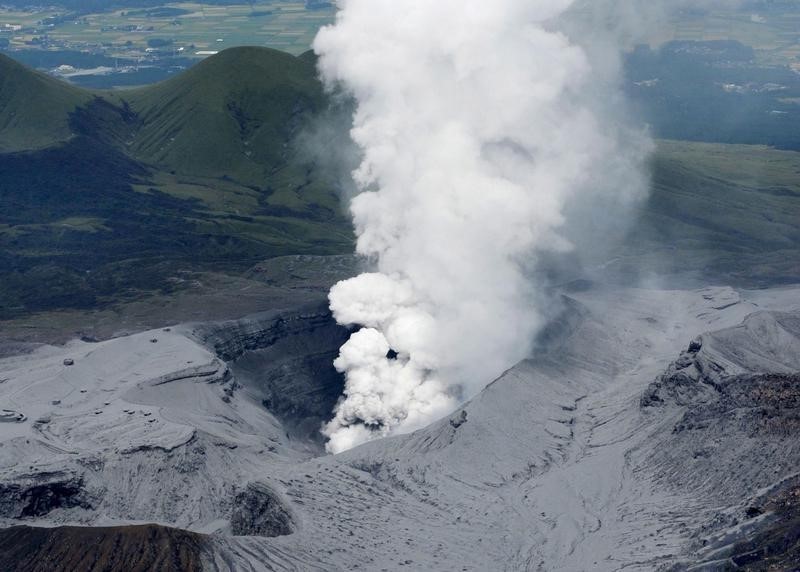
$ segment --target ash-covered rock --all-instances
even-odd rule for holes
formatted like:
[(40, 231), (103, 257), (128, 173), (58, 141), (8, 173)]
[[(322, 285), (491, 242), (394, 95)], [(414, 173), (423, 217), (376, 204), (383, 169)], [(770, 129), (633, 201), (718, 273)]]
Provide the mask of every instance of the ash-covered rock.
[(245, 386), (262, 405), (282, 421), (290, 432), (305, 439), (320, 440), (319, 427), (330, 415), (343, 388), (343, 378), (332, 366), (341, 345), (345, 343), (349, 334), (347, 329), (337, 325), (326, 304), (318, 304), (294, 311), (268, 312), (233, 321), (197, 326), (192, 333), (206, 345), (212, 347), (217, 355), (228, 362), (237, 382)]
[(761, 518), (762, 526), (757, 527), (757, 532), (752, 538), (736, 543), (732, 549), (730, 559), (733, 568), (741, 570), (763, 571), (772, 570), (800, 570), (800, 477), (795, 477), (767, 497), (761, 506), (751, 507), (747, 514), (751, 519), (763, 515), (771, 518)]
[(326, 304), (317, 304), (291, 311), (274, 311), (257, 314), (237, 320), (197, 325), (191, 332), (207, 346), (211, 347), (220, 358), (227, 362), (231, 362), (242, 356), (245, 352), (265, 349), (294, 336), (302, 335), (336, 326), (331, 314)]
[(699, 553), (698, 562), (684, 562), (671, 567), (670, 572), (689, 570), (696, 572), (725, 572), (739, 570), (754, 572), (791, 571), (800, 570), (800, 477), (795, 476), (779, 483), (751, 501), (750, 506), (734, 515), (730, 515), (731, 521), (719, 532), (704, 540), (705, 546)]
[(52, 473), (38, 473), (26, 478), (20, 478), (14, 481), (7, 481), (0, 483), (0, 517), (16, 519), (30, 517), (43, 517), (55, 509), (80, 507), (88, 509), (92, 508), (92, 499), (90, 494), (85, 490), (83, 476), (70, 472), (54, 472)]
[(291, 515), (275, 492), (262, 483), (250, 483), (244, 490), (236, 495), (234, 502), (234, 508), (231, 518), (231, 529), (233, 534), (237, 536), (251, 536), (274, 537), (290, 535), (294, 532), (294, 526)]
[(726, 383), (736, 379), (736, 375), (769, 374), (791, 374), (800, 370), (800, 318), (797, 314), (786, 313), (759, 312), (749, 316), (742, 325), (702, 336), (692, 341), (686, 350), (669, 367), (666, 372), (648, 387), (641, 398), (640, 405), (645, 408), (663, 405), (668, 403), (685, 406), (718, 401)]
[(468, 415), (466, 410), (461, 410), (459, 413), (450, 418), (449, 422), (451, 426), (455, 429), (457, 429), (467, 422)]
[(701, 337), (691, 342), (688, 349), (682, 353), (678, 359), (670, 365), (666, 372), (648, 387), (641, 398), (640, 405), (644, 408), (659, 406), (669, 402), (679, 405), (687, 405), (714, 400), (720, 383), (725, 374), (724, 367), (715, 361), (706, 354), (701, 352), (703, 342)]
[(673, 420), (671, 433), (662, 436), (648, 463), (658, 483), (684, 495), (688, 491), (708, 505), (717, 507), (696, 532), (691, 542), (696, 552), (693, 560), (677, 566), (674, 570), (794, 570), (800, 557), (800, 483), (795, 475), (800, 464), (800, 330), (800, 314), (759, 312), (748, 317), (742, 325), (706, 335), (692, 343), (644, 393), (640, 402), (643, 411), (653, 413), (660, 411)]
[(773, 374), (751, 375), (741, 374), (728, 379), (719, 388), (717, 399), (701, 406), (691, 408), (675, 427), (674, 432), (689, 431), (706, 428), (712, 424), (727, 418), (727, 424), (733, 422), (736, 430), (749, 437), (776, 435), (792, 436), (797, 435), (800, 428), (800, 374)]

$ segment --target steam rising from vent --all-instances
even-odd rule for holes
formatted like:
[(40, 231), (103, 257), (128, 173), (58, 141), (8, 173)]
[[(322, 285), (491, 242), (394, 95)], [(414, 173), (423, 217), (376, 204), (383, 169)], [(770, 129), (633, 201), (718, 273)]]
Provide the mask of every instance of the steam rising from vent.
[(590, 49), (570, 39), (562, 22), (572, 0), (341, 0), (336, 24), (321, 30), (314, 43), (323, 80), (350, 93), (357, 103), (351, 135), (364, 157), (353, 177), (361, 192), (352, 200), (351, 210), (358, 238), (357, 251), (375, 265), (375, 271), (338, 283), (330, 292), (330, 306), (338, 323), (360, 327), (342, 348), (334, 367), (346, 375), (346, 390), (325, 430), (330, 452), (339, 452), (380, 436), (412, 431), (447, 413), (530, 352), (534, 336), (543, 323), (545, 313), (533, 278), (536, 262), (543, 253), (566, 252), (603, 237), (581, 235), (584, 222), (597, 231), (619, 225), (625, 209), (646, 187), (641, 167), (650, 147), (646, 136), (621, 126), (617, 112), (618, 67), (610, 49)]

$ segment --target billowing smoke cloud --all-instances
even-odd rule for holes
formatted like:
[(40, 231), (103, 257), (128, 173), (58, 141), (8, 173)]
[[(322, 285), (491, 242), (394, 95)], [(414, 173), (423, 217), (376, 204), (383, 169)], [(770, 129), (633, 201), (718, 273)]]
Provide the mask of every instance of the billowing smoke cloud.
[[(647, 188), (641, 167), (650, 149), (649, 139), (621, 123), (618, 54), (593, 36), (591, 49), (563, 26), (572, 0), (342, 0), (335, 25), (321, 29), (314, 45), (324, 81), (351, 94), (357, 103), (351, 135), (364, 157), (354, 176), (360, 192), (350, 205), (358, 239), (357, 252), (373, 262), (375, 271), (337, 284), (330, 292), (330, 304), (338, 323), (360, 327), (343, 347), (334, 366), (346, 375), (346, 389), (331, 421), (324, 428), (329, 450), (336, 453), (377, 437), (416, 429), (448, 412), (528, 354), (546, 313), (534, 274), (536, 262), (544, 253), (565, 252), (601, 239), (603, 230), (622, 225), (624, 210)], [(580, 228), (595, 229), (590, 238)]]

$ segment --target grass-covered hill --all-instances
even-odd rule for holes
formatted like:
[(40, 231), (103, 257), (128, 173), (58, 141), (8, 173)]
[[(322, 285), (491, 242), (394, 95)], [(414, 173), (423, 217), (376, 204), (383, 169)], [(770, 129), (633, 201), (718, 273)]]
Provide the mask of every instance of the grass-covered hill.
[(680, 141), (660, 141), (657, 152), (653, 159), (651, 193), (618, 256), (609, 266), (624, 276), (679, 276), (700, 283), (726, 284), (748, 287), (760, 287), (800, 283), (800, 152), (778, 150), (764, 146), (699, 143)]
[(0, 153), (22, 149), (38, 149), (70, 138), (69, 114), (81, 105), (85, 105), (91, 98), (90, 94), (45, 75), (31, 70), (0, 53)]
[(295, 136), (325, 104), (312, 60), (262, 48), (236, 48), (224, 51), (165, 83), (134, 90), (113, 92), (87, 92), (30, 70), (0, 55), (0, 318), (59, 307), (86, 307), (117, 299), (120, 294), (171, 288), (176, 270), (216, 269), (242, 270), (265, 258), (287, 254), (323, 254), (349, 252), (352, 247), (352, 234), (331, 179), (317, 169), (294, 144)]
[(201, 63), (179, 76), (156, 85), (124, 93), (124, 99), (137, 111), (140, 127), (130, 141), (130, 149), (138, 157), (149, 162), (167, 166), (178, 171), (213, 177), (225, 176), (254, 185), (264, 184), (265, 176), (284, 165), (285, 159), (285, 144), (308, 113), (318, 110), (324, 105), (323, 94), (312, 64), (286, 53), (258, 48), (239, 48), (226, 51)]

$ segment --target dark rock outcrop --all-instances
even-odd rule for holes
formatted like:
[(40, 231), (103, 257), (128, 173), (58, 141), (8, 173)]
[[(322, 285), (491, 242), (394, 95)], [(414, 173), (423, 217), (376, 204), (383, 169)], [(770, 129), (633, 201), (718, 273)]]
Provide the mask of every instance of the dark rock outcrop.
[(767, 498), (763, 507), (752, 507), (773, 517), (766, 520), (764, 525), (756, 528), (757, 532), (752, 538), (739, 542), (734, 545), (730, 559), (733, 569), (755, 571), (800, 570), (800, 478), (795, 478)]
[(245, 387), (294, 434), (314, 440), (320, 440), (318, 431), (322, 422), (329, 418), (344, 385), (343, 377), (334, 368), (332, 363), (349, 334), (347, 329), (337, 325), (324, 302), (293, 311), (268, 312), (237, 320), (197, 326), (193, 333), (231, 367), (236, 382)]
[(641, 407), (645, 408), (657, 406), (670, 402), (680, 405), (690, 405), (715, 399), (725, 373), (724, 368), (705, 353), (701, 353), (702, 338), (698, 338), (692, 342), (686, 350), (668, 367), (667, 371), (648, 387), (641, 398), (640, 403)]
[(246, 352), (267, 349), (294, 337), (339, 330), (346, 331), (336, 325), (326, 303), (320, 303), (289, 311), (273, 311), (257, 314), (240, 319), (199, 325), (194, 328), (193, 333), (206, 345), (212, 348), (217, 355), (226, 362), (234, 361), (242, 357)]
[(457, 429), (467, 422), (468, 415), (466, 410), (461, 410), (460, 413), (450, 418), (449, 422), (451, 426), (455, 429)]
[(103, 527), (69, 527), (45, 528), (18, 526), (0, 530), (0, 570), (11, 572), (151, 572), (200, 572), (205, 569), (204, 562), (213, 562), (212, 545), (206, 536), (182, 530), (153, 525), (139, 526)]
[[(666, 372), (651, 384), (642, 396), (640, 404), (644, 409), (669, 403), (681, 406), (696, 406), (701, 403), (715, 403), (735, 394), (742, 398), (742, 376), (773, 375), (791, 375), (800, 371), (800, 316), (790, 313), (759, 312), (748, 317), (741, 326), (707, 334), (692, 341), (686, 350), (669, 367)], [(761, 384), (768, 382), (775, 378), (761, 379)], [(725, 386), (730, 383), (734, 383), (730, 389)]]
[(243, 491), (236, 495), (234, 502), (235, 507), (231, 517), (231, 525), (232, 533), (237, 536), (254, 536), (273, 537), (290, 535), (295, 531), (291, 515), (278, 496), (266, 485), (259, 483), (250, 483)]
[(42, 473), (26, 478), (0, 484), (0, 516), (10, 518), (41, 517), (58, 508), (71, 508), (75, 507), (92, 508), (91, 498), (85, 489), (82, 476), (68, 472), (57, 472), (55, 473)]
[(800, 570), (800, 477), (792, 477), (756, 500), (757, 506), (749, 506), (741, 517), (740, 530), (747, 532), (722, 537), (724, 541), (711, 544), (710, 556), (701, 559), (699, 563), (677, 565), (670, 568), (670, 572), (679, 572), (690, 569), (696, 572), (726, 572), (735, 570), (753, 572), (779, 572)]

